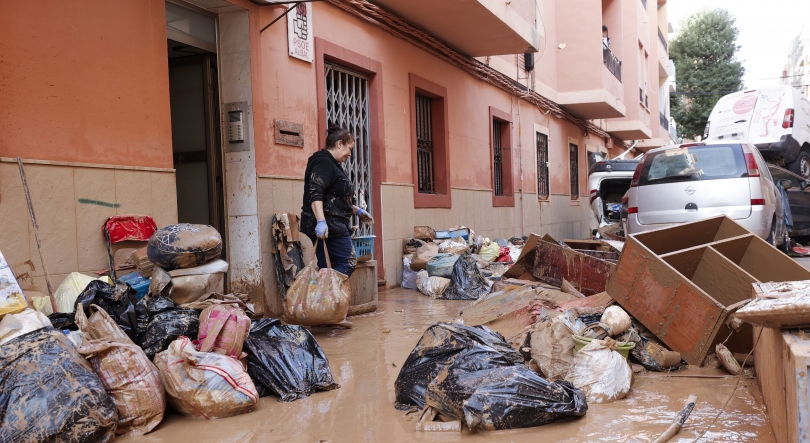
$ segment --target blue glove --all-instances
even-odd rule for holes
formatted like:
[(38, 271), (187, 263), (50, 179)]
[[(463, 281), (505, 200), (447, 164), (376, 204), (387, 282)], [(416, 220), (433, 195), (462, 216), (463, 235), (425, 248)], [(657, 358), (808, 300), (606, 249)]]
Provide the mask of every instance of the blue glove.
[(370, 215), (368, 212), (361, 208), (358, 208), (357, 213), (357, 214), (359, 217), (370, 216)]
[(369, 213), (365, 210), (361, 208), (358, 208), (357, 211), (356, 215), (358, 216), (361, 221), (367, 225), (372, 225), (374, 224), (374, 220), (370, 213)]
[(315, 229), (316, 236), (319, 238), (324, 239), (328, 237), (328, 226), (326, 221), (324, 220), (318, 220)]

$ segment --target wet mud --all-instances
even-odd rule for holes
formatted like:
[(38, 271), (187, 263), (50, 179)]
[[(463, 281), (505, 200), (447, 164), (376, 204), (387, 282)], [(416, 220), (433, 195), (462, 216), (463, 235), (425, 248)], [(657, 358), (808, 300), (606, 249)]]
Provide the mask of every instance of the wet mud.
[[(432, 300), (412, 290), (395, 289), (381, 292), (378, 312), (351, 317), (353, 329), (313, 328), (313, 334), (328, 357), (333, 375), (341, 389), (317, 392), (308, 398), (280, 403), (277, 396), (262, 397), (252, 412), (231, 418), (209, 421), (191, 420), (168, 410), (165, 420), (151, 433), (140, 437), (120, 437), (115, 442), (174, 443), (180, 441), (201, 442), (332, 442), (515, 442), (650, 442), (666, 430), (690, 393), (697, 393), (699, 399), (685, 426), (671, 442), (690, 442), (707, 428), (734, 389), (737, 379), (718, 369), (690, 367), (670, 374), (650, 373), (636, 375), (631, 390), (625, 399), (608, 404), (590, 404), (586, 417), (564, 420), (539, 427), (515, 430), (480, 432), (415, 432), (418, 413), (408, 414), (395, 408), (394, 382), (404, 361), (427, 328), (440, 321), (452, 321), (471, 301)], [(743, 379), (727, 408), (701, 442), (775, 442), (756, 379)]]

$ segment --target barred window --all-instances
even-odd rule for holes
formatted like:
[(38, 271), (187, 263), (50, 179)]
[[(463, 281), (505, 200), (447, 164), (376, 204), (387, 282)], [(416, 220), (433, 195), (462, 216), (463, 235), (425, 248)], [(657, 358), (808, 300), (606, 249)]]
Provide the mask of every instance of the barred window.
[(548, 135), (538, 132), (536, 134), (536, 147), (537, 169), (537, 192), (538, 198), (544, 199), (549, 197), (549, 169), (548, 164), (549, 160), (548, 139)]
[(570, 189), (571, 199), (575, 200), (579, 198), (579, 178), (578, 155), (578, 145), (571, 143), (569, 144), (570, 162)]
[(495, 120), (492, 121), (493, 140), (493, 157), (494, 179), (494, 190), (496, 196), (504, 196), (503, 169), (503, 157), (502, 132), (503, 122)]
[(433, 131), (432, 116), (432, 99), (416, 92), (415, 96), (416, 122), (417, 156), (418, 182), (418, 189), (419, 193), (432, 194), (436, 193), (435, 179)]

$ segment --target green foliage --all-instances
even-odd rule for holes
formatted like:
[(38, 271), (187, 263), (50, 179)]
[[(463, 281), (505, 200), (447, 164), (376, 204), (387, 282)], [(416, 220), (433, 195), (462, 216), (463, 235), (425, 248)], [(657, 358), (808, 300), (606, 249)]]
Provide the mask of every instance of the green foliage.
[(743, 66), (736, 58), (736, 53), (740, 47), (736, 42), (739, 32), (734, 18), (727, 10), (721, 9), (710, 10), (706, 9), (691, 16), (687, 19), (676, 37), (672, 39), (670, 46), (670, 55), (676, 67), (677, 83), (677, 91), (672, 98), (672, 115), (676, 119), (681, 137), (692, 138), (702, 134), (713, 107), (722, 96), (742, 89)]

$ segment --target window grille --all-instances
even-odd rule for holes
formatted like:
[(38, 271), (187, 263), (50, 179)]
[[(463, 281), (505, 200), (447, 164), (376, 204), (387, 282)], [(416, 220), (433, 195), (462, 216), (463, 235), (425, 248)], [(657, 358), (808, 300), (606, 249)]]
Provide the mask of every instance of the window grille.
[(434, 172), (434, 151), (432, 117), (432, 99), (421, 94), (417, 93), (415, 97), (416, 109), (416, 128), (417, 150), (418, 189), (419, 193), (436, 194)]
[(571, 199), (575, 200), (579, 198), (579, 188), (578, 147), (576, 144), (570, 143), (569, 145), (570, 161), (570, 189)]
[(494, 180), (494, 190), (496, 196), (504, 196), (503, 175), (503, 161), (502, 134), (503, 122), (499, 121), (493, 120), (492, 124), (493, 138), (493, 158)]
[[(355, 144), (352, 154), (342, 165), (344, 171), (355, 187), (355, 204), (373, 213), (372, 164), (370, 138), (368, 77), (360, 73), (355, 72), (334, 64), (326, 63), (324, 67), (325, 73), (326, 95), (326, 116), (328, 125), (339, 124), (355, 136)], [(351, 225), (360, 227), (354, 234), (358, 236), (373, 235), (373, 227), (360, 223), (357, 216), (352, 216)]]
[(548, 155), (548, 136), (537, 131), (536, 136), (537, 164), (537, 188), (538, 198), (547, 198), (549, 195), (549, 169), (548, 164), (549, 160)]

